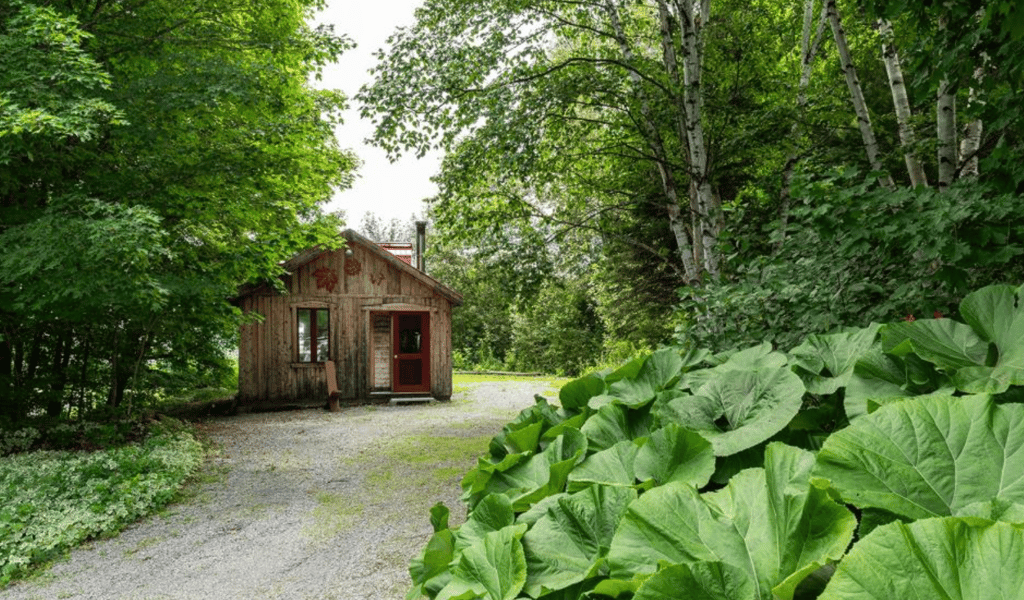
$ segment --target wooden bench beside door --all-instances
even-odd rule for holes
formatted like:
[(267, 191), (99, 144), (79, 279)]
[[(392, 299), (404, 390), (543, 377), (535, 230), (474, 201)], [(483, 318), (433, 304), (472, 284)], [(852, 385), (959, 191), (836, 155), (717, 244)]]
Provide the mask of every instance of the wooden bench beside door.
[(339, 403), (340, 394), (337, 382), (337, 370), (333, 361), (329, 360), (324, 363), (326, 371), (326, 376), (328, 396), (328, 407), (331, 412), (337, 412), (340, 410)]

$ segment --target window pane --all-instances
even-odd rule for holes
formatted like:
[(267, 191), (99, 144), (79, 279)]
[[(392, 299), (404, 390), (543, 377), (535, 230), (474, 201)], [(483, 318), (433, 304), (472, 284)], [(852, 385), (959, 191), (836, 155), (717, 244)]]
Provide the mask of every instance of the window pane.
[(399, 352), (405, 354), (415, 354), (421, 351), (422, 336), (420, 331), (421, 323), (421, 317), (418, 315), (404, 315), (399, 317)]
[(312, 340), (311, 309), (297, 309), (298, 333), (298, 360), (301, 362), (310, 362), (312, 359)]
[(322, 362), (330, 360), (329, 345), (329, 312), (325, 309), (316, 310), (317, 324), (317, 345), (316, 360)]

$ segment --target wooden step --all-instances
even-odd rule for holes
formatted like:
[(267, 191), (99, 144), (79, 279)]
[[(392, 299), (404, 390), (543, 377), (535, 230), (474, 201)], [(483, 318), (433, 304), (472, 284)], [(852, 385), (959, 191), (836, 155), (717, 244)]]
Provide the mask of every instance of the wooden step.
[(397, 396), (392, 398), (388, 401), (390, 405), (394, 406), (410, 404), (421, 404), (433, 402), (433, 398), (429, 396)]

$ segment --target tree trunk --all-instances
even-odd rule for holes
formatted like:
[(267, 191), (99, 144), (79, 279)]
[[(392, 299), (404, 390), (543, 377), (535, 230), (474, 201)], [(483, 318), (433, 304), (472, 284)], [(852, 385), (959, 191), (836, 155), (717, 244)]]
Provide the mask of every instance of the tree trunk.
[(35, 388), (34, 382), (42, 355), (44, 334), (41, 326), (37, 326), (37, 330), (32, 339), (28, 354), (28, 358), (25, 375), (25, 382)]
[(47, 416), (54, 418), (59, 417), (63, 410), (64, 402), (64, 392), (67, 380), (67, 371), (70, 361), (73, 338), (69, 329), (58, 337), (53, 357), (52, 372), (51, 394), (47, 404)]
[(696, 209), (694, 217), (694, 237), (699, 238), (702, 253), (699, 257), (703, 270), (716, 279), (720, 273), (718, 239), (725, 224), (719, 202), (712, 189), (710, 177), (711, 165), (702, 124), (702, 104), (701, 82), (703, 62), (703, 29), (709, 18), (710, 4), (709, 0), (675, 0), (683, 51), (683, 103), (692, 197), (696, 200)]
[(894, 43), (894, 34), (891, 23), (885, 19), (880, 19), (877, 24), (882, 43), (882, 54), (887, 73), (897, 119), (899, 138), (904, 151), (904, 157), (912, 187), (929, 185), (922, 162), (914, 155), (914, 148), (916, 140), (911, 123), (911, 110), (899, 56)]
[[(946, 190), (953, 182), (958, 164), (957, 156), (955, 96), (951, 89), (951, 85), (948, 79), (944, 78), (940, 81), (937, 92), (936, 113), (936, 126), (938, 173), (938, 182), (937, 186), (940, 192)], [(946, 27), (946, 20), (943, 16), (939, 18), (939, 28), (943, 31)]]
[(16, 408), (13, 396), (13, 379), (12, 375), (13, 347), (9, 338), (5, 334), (5, 339), (0, 340), (0, 415), (9, 419), (14, 420), (16, 415)]
[[(828, 17), (837, 47), (841, 64), (850, 94), (870, 167), (875, 171), (884, 171), (879, 155), (878, 144), (874, 134), (870, 117), (849, 48), (846, 36), (841, 24), (839, 15), (835, 0), (827, 0)], [(884, 187), (893, 188), (894, 184), (890, 176), (886, 174), (881, 177), (880, 181)]]
[[(675, 238), (680, 259), (688, 283), (700, 281), (700, 268), (695, 259), (694, 244), (698, 242), (696, 231), (688, 232), (686, 221), (683, 217), (678, 189), (678, 182), (673, 171), (665, 145), (651, 111), (651, 104), (641, 78), (635, 70), (629, 69), (629, 77), (641, 105), (641, 123), (645, 134), (646, 142), (656, 160), (663, 188), (667, 201), (666, 205), (670, 228)], [(632, 65), (635, 61), (635, 56), (629, 45), (616, 7), (613, 0), (606, 0), (605, 7), (620, 51), (627, 64)]]
[(85, 413), (86, 393), (86, 387), (88, 375), (88, 369), (91, 358), (91, 333), (86, 329), (81, 352), (81, 369), (79, 379), (79, 383), (78, 412), (77, 416), (78, 420), (82, 419)]
[(938, 176), (938, 191), (943, 191), (951, 185), (955, 176), (957, 164), (956, 119), (955, 96), (950, 90), (950, 85), (948, 79), (943, 79), (940, 83), (937, 95), (936, 122), (937, 140)]
[[(671, 89), (671, 100), (674, 107), (676, 129), (680, 145), (687, 149), (686, 136), (685, 103), (679, 91), (683, 89), (683, 82), (679, 71), (676, 48), (671, 25), (670, 10), (666, 0), (658, 0), (659, 18), (663, 59), (666, 70), (673, 85)], [(696, 234), (700, 230), (694, 225), (697, 212), (696, 197), (691, 193), (689, 197), (690, 217), (688, 224), (683, 215), (682, 206), (678, 198), (670, 209), (670, 222), (677, 237), (676, 228), (688, 233), (687, 241), (692, 240), (691, 253), (694, 263), (693, 273), (687, 273), (687, 285), (698, 285), (701, 267), (697, 265), (703, 255), (703, 238)]]
[(780, 194), (780, 235), (775, 247), (776, 254), (780, 251), (785, 243), (791, 197), (792, 180), (798, 157), (797, 144), (802, 129), (801, 124), (807, 104), (807, 93), (815, 59), (823, 37), (824, 28), (827, 22), (827, 5), (823, 3), (817, 27), (812, 36), (812, 28), (815, 0), (805, 0), (803, 25), (801, 43), (801, 71), (796, 102), (797, 110), (799, 114), (798, 120), (791, 127), (791, 145), (783, 170)]
[[(960, 177), (970, 177), (979, 175), (977, 154), (980, 148), (983, 129), (982, 119), (974, 119), (965, 126), (963, 138), (960, 143), (960, 163), (958, 167)], [(974, 80), (980, 83), (984, 73), (984, 66), (977, 66), (974, 71)], [(969, 92), (968, 101), (970, 105), (978, 102), (977, 91), (973, 86)]]

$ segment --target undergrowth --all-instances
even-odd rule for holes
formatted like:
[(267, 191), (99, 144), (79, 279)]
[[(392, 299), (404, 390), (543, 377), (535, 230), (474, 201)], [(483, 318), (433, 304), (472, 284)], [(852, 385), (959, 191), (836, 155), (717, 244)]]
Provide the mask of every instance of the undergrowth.
[(58, 558), (71, 548), (88, 539), (112, 535), (139, 518), (156, 511), (173, 500), (180, 487), (198, 469), (206, 451), (190, 430), (175, 422), (164, 422), (153, 426), (148, 437), (138, 442), (91, 452), (53, 451), (46, 450), (0, 457), (0, 587), (26, 575), (36, 567)]

